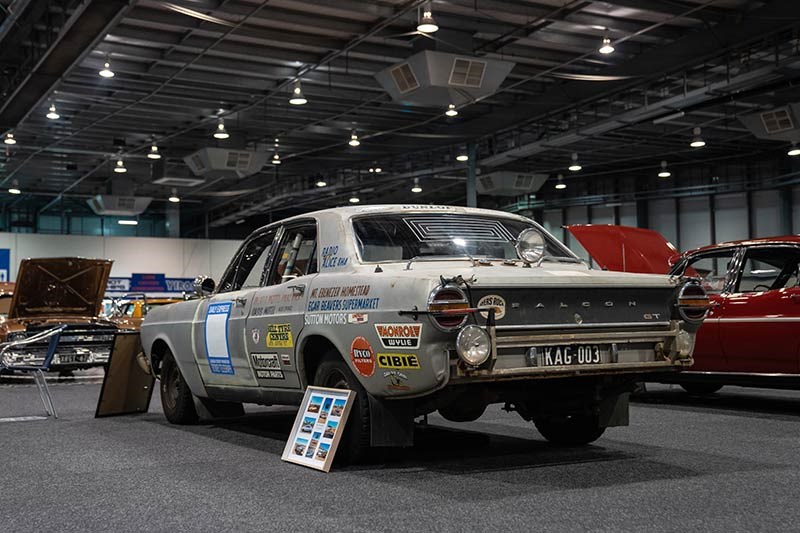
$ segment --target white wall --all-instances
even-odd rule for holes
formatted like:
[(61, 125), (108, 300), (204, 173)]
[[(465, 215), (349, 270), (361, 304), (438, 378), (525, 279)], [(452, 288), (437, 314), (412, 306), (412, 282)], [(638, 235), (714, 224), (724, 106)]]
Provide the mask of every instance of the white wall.
[(96, 258), (106, 258), (114, 260), (111, 277), (128, 277), (134, 273), (162, 273), (169, 277), (193, 278), (198, 275), (208, 275), (218, 280), (241, 241), (129, 237), (115, 237), (6, 233), (0, 233), (0, 248), (10, 248), (10, 266), (9, 279), (15, 279), (18, 265), (22, 258), (37, 257), (78, 256)]
[(693, 197), (681, 198), (679, 202), (680, 224), (680, 233), (678, 242), (673, 242), (682, 251), (687, 251), (712, 244), (710, 221), (711, 217), (709, 198), (705, 196), (703, 197)]

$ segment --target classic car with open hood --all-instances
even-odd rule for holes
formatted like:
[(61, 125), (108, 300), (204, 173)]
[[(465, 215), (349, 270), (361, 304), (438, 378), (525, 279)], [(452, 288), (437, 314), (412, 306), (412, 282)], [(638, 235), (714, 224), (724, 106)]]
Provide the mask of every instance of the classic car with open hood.
[(732, 385), (799, 389), (800, 385), (800, 336), (796, 330), (800, 319), (800, 236), (794, 235), (719, 243), (680, 254), (665, 238), (655, 231), (621, 226), (579, 225), (567, 227), (602, 268), (615, 271), (666, 272), (674, 276), (695, 277), (702, 285), (711, 301), (708, 315), (697, 335), (694, 356), (695, 362), (691, 369), (678, 375), (655, 376), (661, 382), (678, 383), (690, 393), (714, 393), (725, 385)]
[(52, 343), (49, 333), (58, 330), (54, 356), (50, 369), (55, 370), (68, 370), (101, 366), (107, 362), (118, 326), (99, 316), (106, 285), (112, 264), (110, 260), (65, 257), (53, 258), (22, 259), (19, 268), (16, 283), (7, 316), (0, 318), (0, 341), (6, 344), (1, 354), (5, 367), (38, 365), (44, 360)]
[(411, 445), (414, 417), (438, 410), (447, 420), (476, 420), (490, 404), (499, 403), (532, 421), (547, 439), (562, 444), (583, 444), (597, 439), (607, 427), (627, 424), (627, 393), (643, 373), (681, 370), (691, 365), (695, 331), (705, 316), (707, 300), (700, 285), (661, 275), (624, 274), (592, 270), (535, 222), (509, 213), (459, 207), (412, 205), (338, 208), (299, 216), (261, 228), (246, 239), (217, 285), (207, 278), (198, 284), (207, 297), (152, 309), (142, 325), (142, 343), (155, 373), (159, 375), (165, 416), (173, 423), (195, 422), (199, 413), (238, 412), (242, 402), (298, 404), (308, 384), (355, 390), (357, 397), (342, 442), (351, 459), (369, 446)]

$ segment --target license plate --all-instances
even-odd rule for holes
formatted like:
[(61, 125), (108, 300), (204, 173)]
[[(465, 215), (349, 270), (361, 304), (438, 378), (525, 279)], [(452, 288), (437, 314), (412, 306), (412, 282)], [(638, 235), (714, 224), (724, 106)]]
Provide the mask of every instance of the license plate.
[(574, 366), (600, 364), (604, 362), (604, 353), (607, 352), (607, 348), (600, 345), (561, 345), (559, 346), (539, 346), (530, 348), (526, 355), (527, 362), (531, 366), (549, 367), (552, 366)]
[(82, 363), (88, 361), (88, 355), (82, 354), (67, 354), (63, 355), (60, 355), (58, 359), (59, 363), (63, 364), (70, 363)]

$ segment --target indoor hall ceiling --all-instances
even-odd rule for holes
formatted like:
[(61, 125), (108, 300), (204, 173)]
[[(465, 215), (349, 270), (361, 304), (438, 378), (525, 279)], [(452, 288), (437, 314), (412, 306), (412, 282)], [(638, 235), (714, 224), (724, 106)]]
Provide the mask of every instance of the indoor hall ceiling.
[[(664, 159), (675, 165), (737, 157), (767, 157), (785, 152), (785, 144), (755, 139), (741, 123), (739, 116), (790, 101), (796, 92), (800, 3), (793, 0), (609, 0), (443, 0), (430, 3), (439, 31), (426, 36), (414, 31), (424, 1), (294, 0), (157, 0), (113, 1), (54, 1), (0, 0), (1, 133), (13, 132), (18, 144), (6, 146), (0, 169), (2, 188), (17, 181), (25, 198), (2, 197), (3, 205), (28, 203), (38, 210), (79, 205), (90, 195), (110, 191), (115, 161), (122, 158), (138, 194), (156, 197), (153, 209), (163, 206), (171, 187), (153, 184), (154, 176), (193, 177), (182, 158), (203, 147), (247, 148), (279, 154), (282, 165), (267, 164), (261, 172), (245, 178), (208, 178), (204, 184), (179, 189), (185, 211), (208, 215), (212, 223), (225, 224), (253, 215), (283, 216), (299, 210), (340, 205), (356, 193), (363, 202), (413, 200), (427, 203), (461, 201), (466, 164), (453, 159), (469, 143), (476, 143), (480, 171), (504, 170), (566, 175), (572, 152), (578, 152), (585, 177), (654, 168)], [(460, 106), (457, 118), (444, 116), (445, 106), (416, 106), (393, 102), (374, 75), (426, 48), (515, 63), (497, 92)], [(298, 107), (287, 102), (297, 79), (309, 103)], [(698, 125), (708, 144), (700, 153), (687, 145)], [(164, 170), (145, 157), (154, 141), (163, 157)], [(231, 138), (221, 141), (211, 137), (221, 117)], [(597, 52), (605, 35), (616, 49), (606, 56)], [(408, 190), (414, 178), (422, 179), (423, 193), (412, 195)], [(107, 60), (115, 77), (97, 76)], [(362, 144), (356, 148), (347, 145), (354, 129)], [(59, 120), (45, 118), (51, 104), (56, 106)], [(656, 124), (652, 121), (680, 113), (684, 115)]]

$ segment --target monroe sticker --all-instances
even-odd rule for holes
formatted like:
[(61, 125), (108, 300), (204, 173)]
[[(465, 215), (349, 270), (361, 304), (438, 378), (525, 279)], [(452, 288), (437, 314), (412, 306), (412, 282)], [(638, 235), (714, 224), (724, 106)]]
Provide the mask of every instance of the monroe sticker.
[[(506, 302), (500, 295), (486, 295), (479, 300), (477, 305), (479, 308), (486, 307), (495, 307), (495, 319), (500, 320), (505, 316), (506, 308)], [(481, 311), (480, 313), (483, 318), (488, 318), (488, 311)]]
[(407, 324), (375, 324), (375, 329), (384, 348), (391, 349), (401, 348), (402, 349), (415, 349), (419, 347), (419, 342), (422, 328), (421, 324)]
[(351, 345), (350, 355), (355, 368), (359, 374), (365, 377), (370, 377), (374, 374), (375, 366), (375, 359), (372, 347), (364, 337), (359, 336), (354, 339)]
[(267, 336), (266, 345), (270, 348), (293, 348), (293, 339), (290, 324), (269, 324), (267, 327)]

